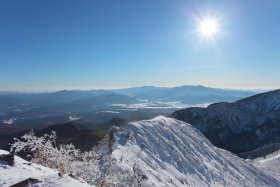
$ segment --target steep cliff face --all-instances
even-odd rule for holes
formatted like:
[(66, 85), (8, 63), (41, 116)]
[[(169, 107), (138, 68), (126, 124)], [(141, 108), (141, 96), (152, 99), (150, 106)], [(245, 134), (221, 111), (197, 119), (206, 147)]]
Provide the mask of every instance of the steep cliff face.
[(219, 103), (213, 104), (205, 108), (189, 108), (177, 111), (171, 115), (175, 118), (190, 123), (202, 132), (213, 144), (217, 146), (235, 153), (239, 153), (252, 150), (268, 144), (280, 142), (280, 90), (276, 90), (274, 91), (268, 92), (250, 97), (231, 103)]
[(100, 161), (103, 173), (99, 183), (105, 186), (111, 186), (115, 184), (119, 186), (257, 186), (280, 185), (279, 181), (268, 175), (263, 172), (244, 160), (228, 152), (215, 147), (196, 129), (184, 122), (170, 118), (160, 116), (155, 119), (130, 123), (126, 129), (120, 129), (114, 130), (111, 136), (109, 146), (102, 149), (103, 153), (103, 157)]

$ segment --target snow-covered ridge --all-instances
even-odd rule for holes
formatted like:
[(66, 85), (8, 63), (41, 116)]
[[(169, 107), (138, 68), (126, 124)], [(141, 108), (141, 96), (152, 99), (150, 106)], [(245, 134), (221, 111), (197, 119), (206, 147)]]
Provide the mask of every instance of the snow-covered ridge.
[[(63, 176), (59, 176), (58, 172), (54, 170), (37, 164), (31, 163), (15, 155), (14, 159), (15, 163), (13, 167), (9, 165), (4, 161), (0, 161), (0, 186), (3, 187), (8, 187), (30, 178), (38, 180), (39, 182), (30, 186), (37, 186), (35, 187), (46, 186), (81, 187), (86, 187), (91, 186), (86, 183), (73, 178), (67, 175)], [(0, 150), (0, 155), (7, 155), (9, 152), (2, 150)]]
[(220, 186), (279, 186), (280, 182), (276, 179), (257, 168), (250, 163), (228, 152), (215, 147), (197, 130), (187, 123), (170, 118), (161, 116), (154, 119), (130, 123), (126, 129), (118, 130), (112, 135), (107, 151), (103, 153), (104, 155), (101, 161), (103, 170), (103, 174), (101, 183), (106, 186), (111, 186), (115, 184), (119, 186)]

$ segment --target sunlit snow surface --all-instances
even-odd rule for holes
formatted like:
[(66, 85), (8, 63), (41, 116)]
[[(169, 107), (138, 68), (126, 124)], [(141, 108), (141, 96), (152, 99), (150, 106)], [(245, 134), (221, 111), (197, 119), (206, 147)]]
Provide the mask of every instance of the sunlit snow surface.
[(17, 119), (13, 118), (11, 119), (1, 121), (4, 123), (2, 124), (5, 124), (10, 125), (14, 123), (16, 120)]
[(108, 147), (108, 156), (104, 156), (102, 162), (104, 161), (104, 168), (106, 168), (106, 174), (104, 173), (105, 182), (107, 186), (111, 186), (115, 184), (122, 186), (133, 186), (141, 184), (143, 186), (280, 186), (280, 182), (274, 178), (257, 168), (250, 163), (228, 152), (215, 147), (197, 130), (188, 124), (177, 120), (160, 116), (152, 120), (141, 121), (129, 124), (126, 130), (117, 131), (114, 136), (114, 143)]
[(280, 181), (280, 152), (277, 152), (277, 153), (270, 155), (269, 155), (265, 158), (260, 158), (255, 160), (254, 163), (256, 166), (262, 170), (267, 172), (274, 177)]
[(69, 116), (68, 120), (71, 121), (75, 121), (81, 119), (81, 117), (74, 116), (70, 115), (72, 116)]

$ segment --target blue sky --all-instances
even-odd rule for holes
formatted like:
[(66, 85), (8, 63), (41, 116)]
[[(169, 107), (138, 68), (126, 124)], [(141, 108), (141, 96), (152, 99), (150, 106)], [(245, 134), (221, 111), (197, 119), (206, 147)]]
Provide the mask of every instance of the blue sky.
[[(139, 1), (123, 0), (41, 0), (0, 0), (0, 90), (36, 91), (68, 89), (82, 89), (113, 88), (148, 85), (165, 86), (174, 86), (190, 84), (226, 88), (257, 89), (280, 88), (280, 0), (258, 0), (212, 1), (160, 0), (143, 0)], [(210, 16), (218, 22), (220, 32), (215, 35), (215, 39), (201, 42), (200, 33), (196, 32), (198, 25), (197, 19)]]

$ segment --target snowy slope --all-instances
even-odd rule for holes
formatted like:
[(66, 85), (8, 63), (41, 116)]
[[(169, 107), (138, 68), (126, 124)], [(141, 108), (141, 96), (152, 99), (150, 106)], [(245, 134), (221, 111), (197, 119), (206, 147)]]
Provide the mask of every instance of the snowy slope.
[(240, 158), (228, 152), (215, 147), (197, 130), (187, 123), (173, 119), (160, 116), (155, 119), (130, 123), (126, 129), (120, 129), (111, 135), (109, 146), (103, 148), (103, 157), (100, 162), (102, 165), (103, 175), (100, 179), (99, 183), (105, 186), (111, 186), (116, 183), (119, 186), (210, 186), (280, 186), (280, 182), (274, 178)]
[(280, 152), (279, 152), (276, 154), (268, 155), (267, 158), (257, 159), (254, 162), (255, 166), (268, 173), (272, 176), (280, 181)]
[[(66, 175), (66, 176), (61, 177), (59, 176), (57, 171), (51, 169), (46, 167), (28, 162), (25, 160), (17, 156), (15, 156), (15, 164), (16, 165), (12, 166), (7, 165), (4, 161), (0, 161), (0, 186), (3, 187), (7, 187), (13, 185), (22, 181), (26, 179), (31, 178), (36, 179), (43, 182), (41, 182), (33, 185), (36, 186), (52, 186), (75, 187), (86, 187), (91, 186), (86, 183), (81, 182)], [(8, 154), (8, 152), (6, 151), (0, 150), (0, 155)]]

